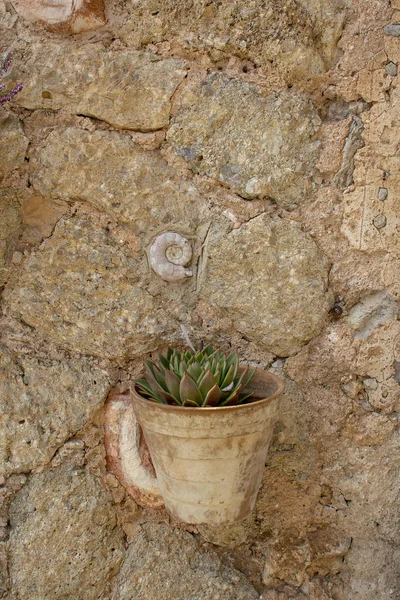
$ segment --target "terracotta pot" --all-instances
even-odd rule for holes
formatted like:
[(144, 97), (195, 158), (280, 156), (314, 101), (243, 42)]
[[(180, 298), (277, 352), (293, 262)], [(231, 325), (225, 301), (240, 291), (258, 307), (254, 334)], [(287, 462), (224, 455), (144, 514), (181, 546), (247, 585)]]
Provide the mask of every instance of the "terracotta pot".
[(284, 383), (272, 373), (258, 369), (249, 386), (257, 400), (248, 404), (230, 407), (196, 408), (163, 405), (147, 400), (133, 392), (132, 397), (134, 411), (141, 427), (156, 471), (157, 481), (167, 509), (175, 516), (188, 523), (197, 524), (203, 523), (220, 524), (243, 519), (253, 510), (261, 482), (269, 445), (278, 412), (279, 396), (283, 393)]

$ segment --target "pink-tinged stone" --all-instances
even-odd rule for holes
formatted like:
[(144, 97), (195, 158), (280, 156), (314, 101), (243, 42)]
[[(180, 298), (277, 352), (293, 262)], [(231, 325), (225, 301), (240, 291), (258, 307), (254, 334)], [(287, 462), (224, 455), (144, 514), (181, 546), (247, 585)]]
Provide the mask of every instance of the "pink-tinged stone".
[(34, 22), (38, 22), (48, 29), (76, 33), (97, 29), (106, 23), (103, 0), (14, 0), (12, 3), (19, 16), (28, 21)]

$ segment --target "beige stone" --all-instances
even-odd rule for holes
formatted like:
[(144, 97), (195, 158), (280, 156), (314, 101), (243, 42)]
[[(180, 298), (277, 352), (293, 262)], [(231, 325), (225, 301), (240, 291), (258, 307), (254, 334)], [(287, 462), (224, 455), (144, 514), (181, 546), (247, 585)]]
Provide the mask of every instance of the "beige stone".
[(23, 166), (26, 152), (28, 145), (28, 140), (23, 131), (19, 118), (3, 109), (0, 109), (0, 181), (13, 171)]
[(151, 0), (131, 3), (129, 16), (120, 34), (125, 42), (137, 45), (162, 42), (167, 39), (181, 45), (187, 50), (217, 51), (246, 58), (263, 67), (269, 67), (272, 62), (276, 71), (289, 82), (303, 78), (308, 78), (323, 73), (335, 57), (336, 44), (343, 28), (344, 12), (341, 6), (328, 0), (300, 1), (291, 0), (278, 5), (272, 0), (256, 0), (250, 3), (245, 0), (234, 0), (219, 4), (214, 3), (168, 0), (162, 3)]
[(324, 174), (331, 174), (339, 171), (341, 164), (341, 152), (349, 131), (349, 119), (343, 119), (345, 120), (325, 123), (321, 126), (319, 133), (319, 137), (322, 143), (321, 153), (317, 165), (316, 165), (319, 171)]
[[(0, 0), (2, 46), (14, 49), (14, 71), (2, 80), (7, 89), (21, 80), (31, 104), (20, 105), (18, 95), (2, 109), (1, 164), (5, 171), (1, 201), (7, 198), (0, 238), (6, 239), (8, 279), (1, 298), (0, 339), (10, 349), (3, 352), (6, 407), (12, 421), (2, 433), (13, 452), (11, 468), (26, 473), (0, 477), (0, 596), (11, 599), (68, 597), (72, 600), (154, 598), (260, 597), (271, 600), (392, 600), (400, 599), (399, 444), (400, 335), (395, 310), (400, 297), (398, 136), (399, 86), (394, 66), (400, 64), (400, 39), (383, 33), (386, 25), (400, 23), (397, 0), (324, 0), (233, 0), (226, 2), (195, 0), (135, 0), (107, 3), (107, 26), (93, 33), (71, 36), (71, 20), (60, 26), (28, 21), (16, 13), (11, 2)], [(84, 464), (104, 475), (103, 410), (92, 414), (96, 393), (90, 374), (97, 365), (84, 354), (106, 355), (99, 362), (122, 387), (139, 374), (146, 351), (182, 343), (179, 324), (184, 322), (193, 341), (238, 348), (243, 361), (285, 375), (286, 388), (255, 511), (245, 521), (223, 529), (200, 527), (180, 536), (184, 524), (154, 525), (169, 518), (164, 511), (138, 507), (121, 486), (115, 487), (104, 511), (114, 524), (114, 507), (132, 549), (120, 574), (112, 552), (112, 527), (90, 523), (92, 509), (105, 493), (97, 484), (68, 504), (67, 494), (74, 496), (72, 471), (82, 474)], [(169, 125), (187, 114), (186, 130), (203, 132), (216, 96), (200, 96), (201, 82), (218, 70), (217, 81), (235, 81), (237, 92), (227, 94), (212, 135), (201, 140), (203, 160), (184, 161), (166, 138)], [(177, 283), (164, 282), (149, 268), (147, 254), (155, 238), (168, 230), (188, 238), (193, 248), (192, 277)], [(237, 151), (252, 176), (275, 177), (276, 203), (258, 196), (248, 203), (234, 182), (217, 181), (215, 174), (193, 174), (211, 149), (222, 165)], [(269, 233), (268, 220), (282, 222), (284, 254), (280, 291), (300, 270), (299, 285), (277, 295), (299, 306), (285, 322), (286, 304), (269, 314), (269, 292), (278, 280), (275, 258), (263, 244)], [(282, 328), (294, 356), (276, 359), (261, 341), (265, 312), (272, 332)], [(322, 121), (319, 131), (305, 135), (291, 98), (301, 98)], [(317, 245), (329, 260), (329, 302), (316, 301), (321, 259)], [(278, 170), (270, 155), (260, 152), (260, 140), (269, 126), (272, 139), (280, 141)], [(293, 172), (304, 147), (321, 141), (304, 173)], [(58, 526), (44, 530), (39, 515), (48, 495)], [(18, 523), (13, 517), (11, 541), (7, 505), (26, 480), (29, 488), (18, 493)], [(291, 255), (302, 254), (300, 238), (314, 248), (301, 270)], [(288, 336), (319, 322), (304, 347)], [(218, 266), (218, 283), (230, 285), (217, 306), (212, 299), (220, 294), (208, 266)], [(305, 202), (288, 199), (283, 190), (294, 182)], [(242, 574), (232, 584), (221, 563), (234, 565)], [(231, 316), (243, 307), (250, 335)], [(24, 231), (19, 238), (15, 197), (21, 204)], [(263, 107), (270, 102), (274, 108), (282, 99), (282, 105), (268, 121)], [(250, 255), (241, 254), (236, 238), (249, 240)], [(35, 406), (35, 390), (54, 397)], [(51, 484), (48, 461), (63, 483)], [(71, 386), (58, 383), (64, 373), (73, 373)], [(356, 118), (362, 121), (352, 137), (348, 127)], [(90, 421), (77, 433), (74, 426), (87, 415)], [(363, 301), (371, 296), (377, 301), (370, 311)], [(139, 129), (112, 132), (134, 122)], [(35, 379), (25, 385), (22, 367)], [(81, 551), (91, 527), (86, 555)], [(219, 546), (210, 559), (210, 543)], [(334, 300), (343, 312), (331, 311)], [(210, 281), (209, 297), (201, 295)], [(307, 302), (312, 289), (316, 304)]]
[(18, 103), (26, 108), (33, 109), (43, 108), (57, 110), (63, 107), (70, 112), (103, 120), (118, 128), (145, 131), (157, 130), (168, 125), (171, 101), (171, 97), (186, 75), (185, 62), (177, 59), (163, 59), (153, 54), (128, 50), (110, 51), (99, 45), (67, 46), (57, 43), (49, 44), (35, 43), (29, 47), (29, 56), (25, 58), (22, 64), (15, 60), (24, 83), (24, 87), (18, 98)]
[(384, 94), (390, 89), (391, 83), (391, 77), (384, 68), (378, 68), (373, 64), (369, 64), (367, 68), (361, 71), (358, 77), (357, 86), (357, 91), (360, 97), (361, 97), (368, 102), (376, 101), (381, 101), (385, 98)]
[(32, 186), (42, 194), (57, 198), (73, 200), (84, 200), (113, 216), (120, 222), (129, 224), (137, 235), (142, 232), (148, 235), (162, 228), (173, 231), (176, 225), (188, 227), (190, 234), (206, 216), (204, 204), (196, 188), (191, 182), (179, 181), (175, 170), (170, 167), (158, 152), (147, 153), (131, 141), (131, 136), (109, 131), (97, 131), (93, 133), (72, 127), (61, 132), (56, 130), (48, 136), (44, 145), (32, 160), (33, 169)]
[(24, 228), (22, 240), (22, 244), (26, 245), (35, 245), (43, 241), (44, 238), (50, 237), (55, 225), (62, 215), (68, 211), (68, 204), (59, 200), (52, 200), (36, 195), (26, 195), (21, 202), (21, 217), (23, 222)]
[[(305, 582), (304, 588), (307, 589), (307, 579), (317, 574), (321, 577), (337, 574), (343, 566), (343, 559), (346, 555), (351, 545), (351, 539), (344, 531), (337, 528), (324, 526), (312, 531), (307, 538), (298, 537), (294, 534), (285, 535), (277, 542), (272, 541), (269, 548), (268, 557), (264, 570), (263, 579), (267, 585), (272, 585), (277, 581), (281, 580), (289, 582), (296, 587)], [(317, 600), (325, 597), (321, 592), (315, 596)], [(312, 593), (306, 597), (315, 598)]]
[[(399, 91), (397, 87), (392, 93), (392, 102), (378, 102), (363, 118), (365, 126), (363, 137), (367, 146), (356, 154), (354, 180), (356, 188), (344, 196), (345, 205), (342, 230), (352, 247), (367, 251), (388, 251), (397, 257), (399, 253), (399, 198), (397, 191), (400, 185), (399, 175), (399, 161), (396, 151), (393, 135), (399, 109)], [(385, 201), (378, 198), (379, 191), (383, 186), (388, 191)]]
[(390, 600), (395, 599), (399, 589), (398, 583), (400, 576), (400, 553), (397, 547), (387, 543), (383, 540), (376, 541), (372, 541), (370, 537), (363, 538), (354, 540), (352, 545), (353, 551), (344, 563), (345, 569), (350, 568), (354, 574), (350, 580), (344, 591), (349, 594), (352, 600), (364, 600), (370, 598), (386, 597)]
[(296, 355), (292, 357), (286, 362), (285, 369), (290, 378), (296, 382), (304, 396), (307, 407), (306, 411), (311, 411), (313, 417), (310, 421), (310, 437), (314, 445), (319, 451), (325, 453), (326, 449), (337, 444), (338, 435), (352, 409), (352, 402), (341, 389), (341, 384), (355, 369), (357, 353), (357, 349), (354, 345), (353, 332), (341, 322), (331, 325), (319, 336), (315, 338)]
[(375, 329), (370, 336), (368, 342), (360, 348), (357, 359), (357, 373), (364, 378), (365, 391), (368, 401), (373, 408), (384, 413), (391, 413), (400, 409), (400, 393), (398, 377), (396, 373), (396, 361), (400, 361), (400, 323), (393, 319)]
[(310, 566), (308, 570), (308, 574), (316, 574), (323, 576), (340, 572), (343, 562), (343, 557), (346, 556), (350, 548), (352, 541), (351, 537), (344, 531), (337, 528), (324, 527), (320, 527), (308, 535), (308, 540), (310, 547)]
[(395, 298), (383, 290), (362, 297), (359, 302), (350, 309), (346, 321), (350, 327), (356, 331), (355, 338), (364, 340), (368, 338), (374, 330), (388, 322), (396, 320), (400, 310), (400, 308)]
[(258, 600), (259, 594), (240, 572), (224, 564), (212, 550), (202, 549), (193, 536), (188, 533), (171, 528), (166, 525), (149, 523), (142, 526), (129, 547), (124, 562), (118, 575), (114, 581), (110, 600), (171, 600), (186, 600), (190, 598), (201, 598), (201, 600), (233, 600)]
[(101, 369), (92, 361), (84, 359), (78, 363), (73, 359), (61, 361), (57, 360), (42, 360), (30, 354), (16, 357), (14, 353), (1, 346), (0, 357), (0, 393), (2, 400), (0, 408), (0, 474), (27, 472), (49, 462), (55, 451), (84, 425), (94, 411), (104, 403), (110, 383), (106, 372)]
[(7, 5), (4, 0), (0, 0), (0, 18), (2, 26), (4, 31), (8, 29), (9, 30), (13, 28), (18, 18), (17, 14), (14, 11), (11, 6)]
[(85, 212), (68, 219), (62, 219), (58, 222), (53, 235), (26, 259), (21, 270), (10, 283), (3, 297), (9, 311), (50, 339), (76, 352), (108, 357), (137, 356), (156, 347), (158, 338), (164, 338), (177, 326), (146, 290), (143, 281), (148, 271), (147, 263), (144, 255), (131, 250), (120, 237), (114, 238), (110, 229), (110, 219), (106, 216)]
[(358, 417), (351, 417), (348, 421), (343, 431), (344, 437), (350, 438), (355, 444), (362, 446), (376, 446), (381, 445), (392, 435), (395, 428), (393, 423), (386, 416), (377, 414), (369, 414)]
[(117, 571), (124, 552), (122, 531), (116, 526), (116, 519), (110, 498), (93, 475), (78, 467), (62, 466), (32, 477), (29, 482), (19, 493), (11, 506), (11, 541), (10, 574), (14, 596), (28, 598), (32, 600), (59, 600), (68, 597), (78, 600), (97, 600), (109, 578)]
[(21, 218), (19, 210), (19, 206), (16, 198), (12, 191), (3, 189), (0, 193), (0, 287), (6, 282), (8, 275), (8, 269), (12, 254), (22, 230), (21, 223)]
[(302, 232), (298, 223), (288, 220), (261, 215), (240, 228), (210, 242), (201, 276), (201, 296), (222, 313), (230, 318), (235, 328), (248, 338), (280, 356), (287, 356), (295, 353), (321, 329), (331, 296), (327, 292), (327, 261), (312, 239)]
[(312, 140), (320, 125), (320, 120), (311, 102), (305, 97), (296, 93), (284, 92), (264, 96), (256, 86), (246, 83), (239, 79), (230, 79), (218, 73), (212, 73), (195, 89), (187, 94), (182, 107), (173, 120), (167, 136), (175, 151), (185, 159), (193, 171), (207, 175), (224, 184), (246, 198), (271, 197), (279, 204), (288, 207), (302, 200), (309, 189), (318, 152), (319, 142)]

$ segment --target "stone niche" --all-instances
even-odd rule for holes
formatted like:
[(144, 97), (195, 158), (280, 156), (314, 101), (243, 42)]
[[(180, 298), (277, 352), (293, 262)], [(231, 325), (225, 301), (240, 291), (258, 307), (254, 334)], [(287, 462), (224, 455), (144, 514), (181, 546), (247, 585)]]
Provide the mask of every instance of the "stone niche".
[(106, 23), (104, 12), (104, 4), (103, 0), (14, 0), (12, 3), (18, 14), (24, 19), (31, 22), (38, 22), (47, 29), (54, 31), (62, 31), (68, 33), (79, 33), (96, 29), (102, 26)]

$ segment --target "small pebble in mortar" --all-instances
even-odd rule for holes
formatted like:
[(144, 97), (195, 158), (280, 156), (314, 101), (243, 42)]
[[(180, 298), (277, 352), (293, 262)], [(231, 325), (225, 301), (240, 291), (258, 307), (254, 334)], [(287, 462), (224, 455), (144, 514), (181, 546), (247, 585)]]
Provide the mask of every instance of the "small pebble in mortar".
[(393, 77), (397, 76), (397, 66), (394, 62), (390, 61), (391, 62), (388, 62), (385, 68), (388, 74)]
[(179, 234), (174, 232), (165, 232), (157, 237), (153, 242), (150, 249), (150, 264), (155, 273), (161, 277), (164, 281), (177, 281), (192, 276), (192, 271), (186, 267), (192, 259), (192, 248), (190, 242), (185, 238)]
[(389, 24), (391, 25), (387, 25), (384, 29), (384, 33), (387, 35), (395, 37), (400, 37), (400, 24)]
[(378, 214), (378, 215), (374, 217), (373, 222), (374, 226), (378, 229), (384, 228), (386, 225), (387, 221), (386, 216), (382, 214)]
[(387, 199), (388, 193), (388, 189), (383, 187), (380, 187), (378, 191), (378, 199), (383, 201)]

